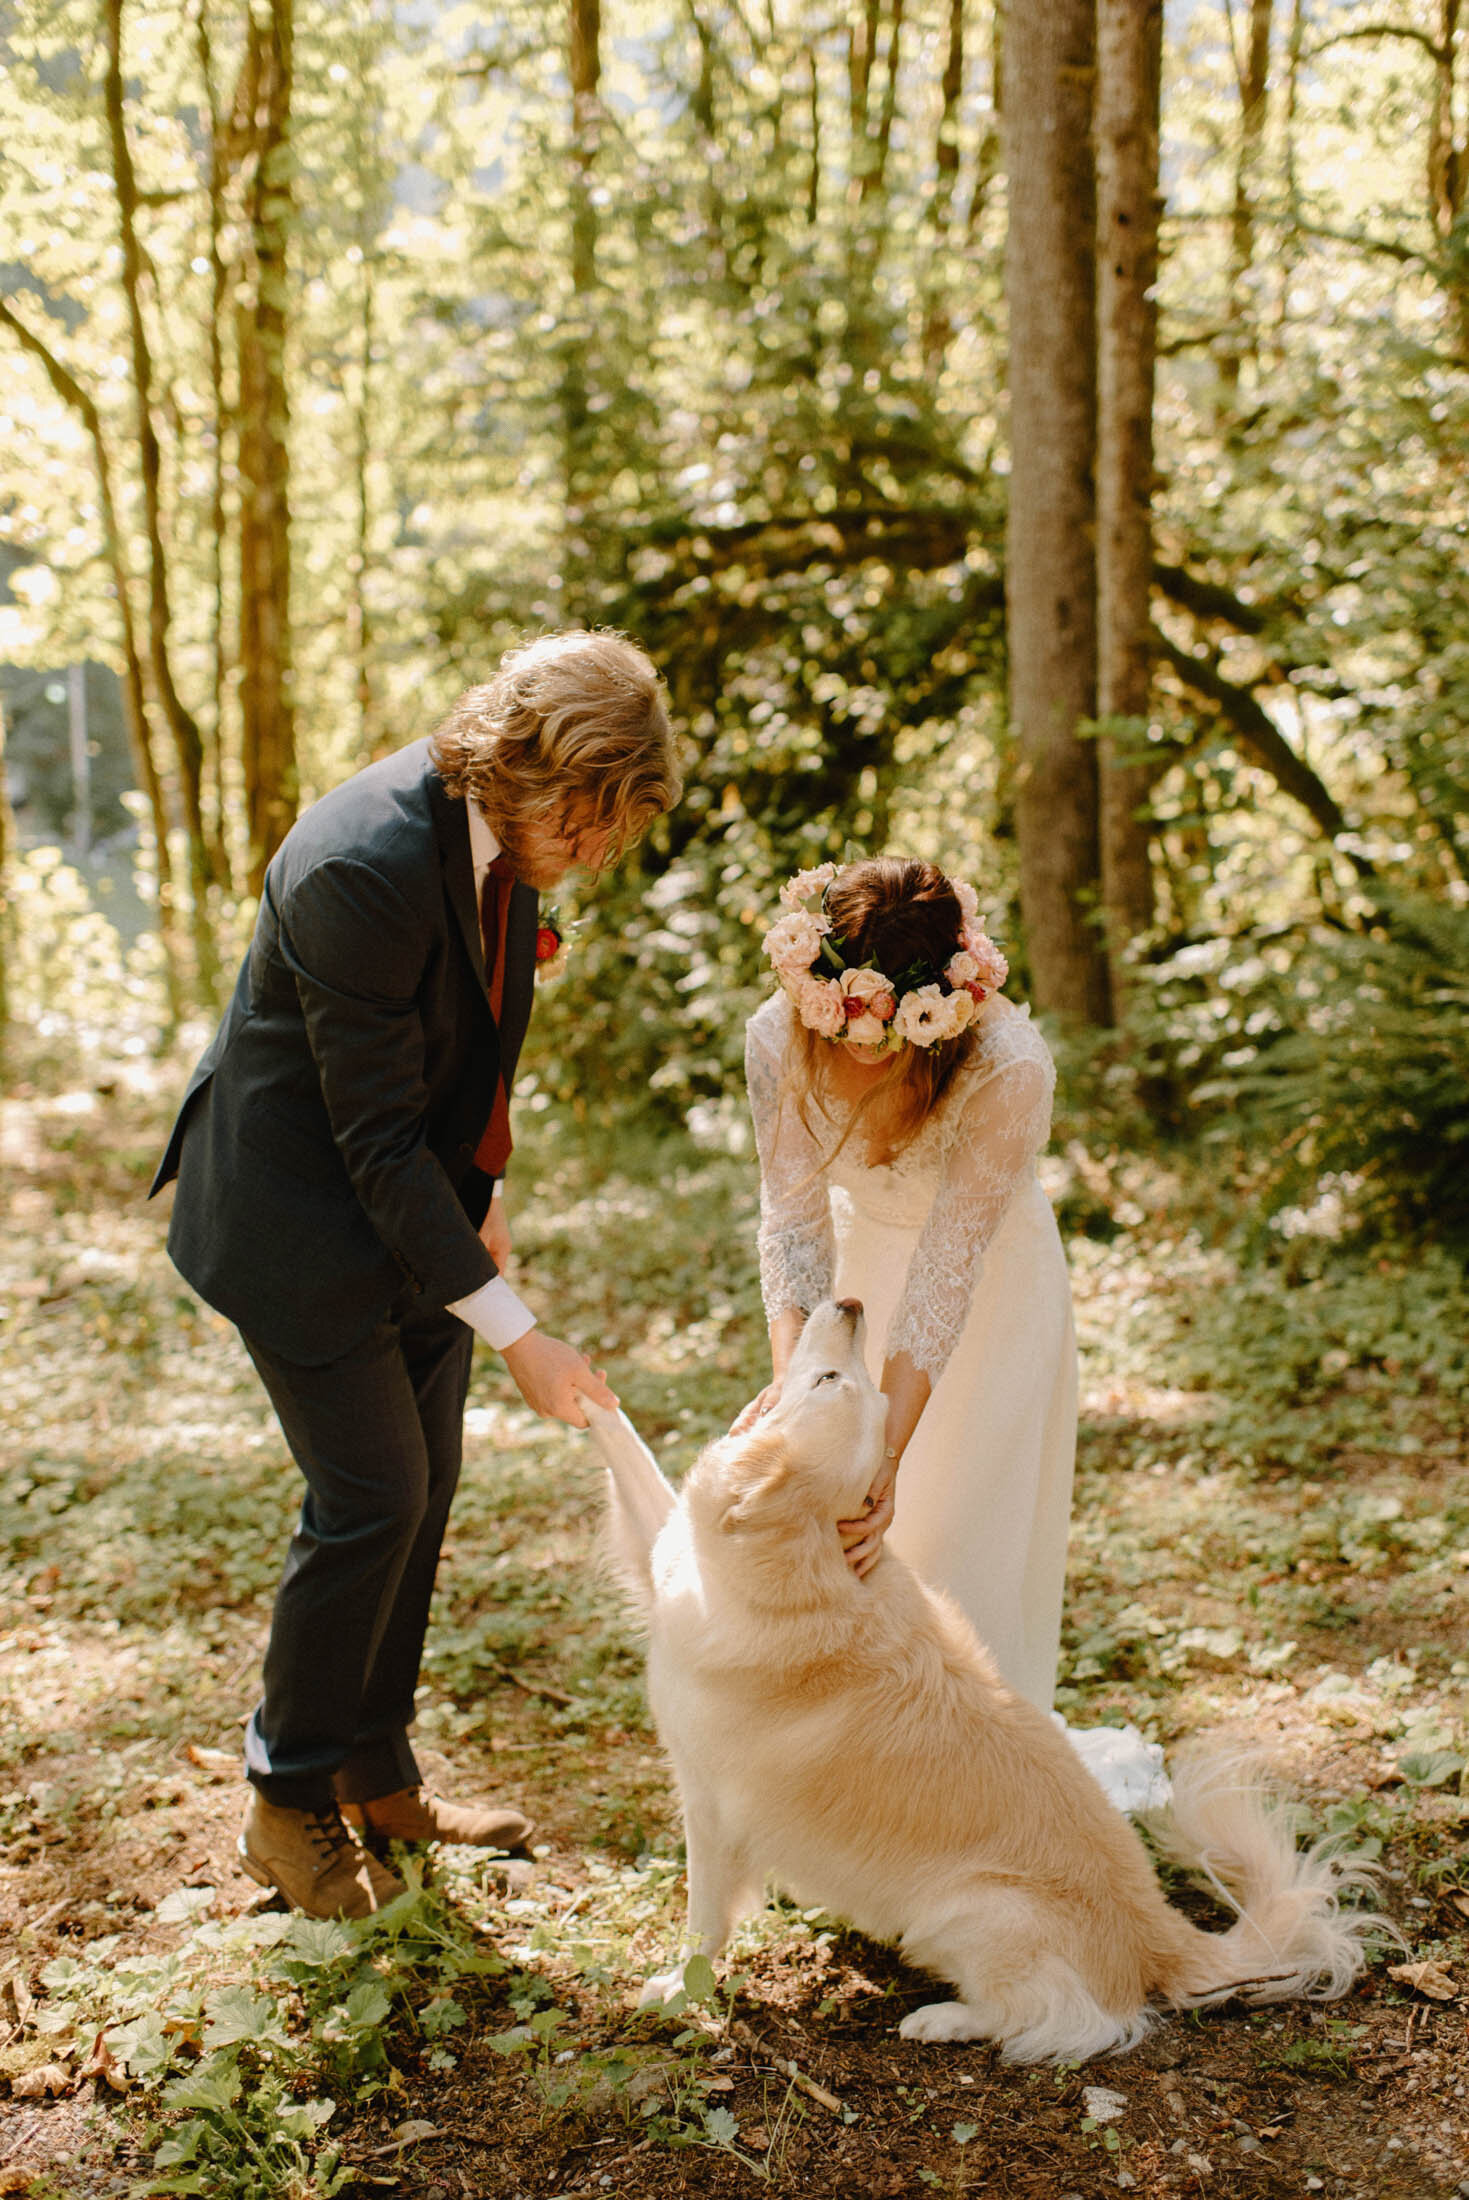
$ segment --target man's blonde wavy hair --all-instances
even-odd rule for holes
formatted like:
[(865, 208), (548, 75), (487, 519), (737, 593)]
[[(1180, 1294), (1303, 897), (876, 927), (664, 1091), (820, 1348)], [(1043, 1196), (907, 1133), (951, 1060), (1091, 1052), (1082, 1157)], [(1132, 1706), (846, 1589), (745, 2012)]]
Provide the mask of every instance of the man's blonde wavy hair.
[(519, 827), (547, 822), (559, 829), (607, 837), (598, 867), (610, 864), (680, 797), (683, 779), (662, 683), (653, 663), (640, 648), (616, 632), (575, 630), (541, 637), (507, 652), (492, 680), (463, 693), (432, 736), (431, 755), (449, 794), (477, 802), (501, 844), (513, 854)]

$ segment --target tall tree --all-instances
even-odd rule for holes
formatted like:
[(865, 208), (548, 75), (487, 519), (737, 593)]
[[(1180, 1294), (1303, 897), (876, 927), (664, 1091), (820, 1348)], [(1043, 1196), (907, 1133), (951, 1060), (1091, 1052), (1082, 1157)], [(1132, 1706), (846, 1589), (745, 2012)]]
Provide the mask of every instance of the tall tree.
[(1096, 104), (1098, 345), (1096, 517), (1101, 882), (1114, 1006), (1121, 1007), (1125, 992), (1125, 949), (1154, 919), (1149, 831), (1144, 813), (1153, 774), (1142, 750), (1152, 688), (1152, 477), (1159, 199), (1158, 178), (1163, 0), (1098, 0), (1098, 67)]
[(598, 224), (593, 178), (600, 136), (601, 0), (569, 0), (567, 31), (571, 105), (570, 128), (570, 309), (565, 333), (561, 396), (564, 448), (565, 539), (562, 594), (571, 618), (586, 619), (592, 613), (584, 598), (592, 559), (589, 507), (595, 494), (593, 454), (592, 368)]
[(1239, 50), (1231, 0), (1225, 0), (1240, 97), (1240, 130), (1236, 158), (1230, 237), (1225, 327), (1217, 353), (1220, 376), (1229, 390), (1238, 384), (1243, 360), (1253, 352), (1256, 340), (1254, 303), (1249, 294), (1255, 254), (1255, 231), (1260, 167), (1266, 126), (1274, 0), (1248, 0), (1248, 20), (1243, 30), (1243, 50)]
[(245, 47), (235, 98), (234, 135), (243, 153), (245, 270), (237, 313), (239, 433), (241, 736), (249, 839), (248, 884), (258, 895), (267, 864), (296, 816), (298, 795), (291, 633), (290, 420), (285, 351), (288, 311), (288, 257), (294, 219), (294, 156), (290, 136), (294, 32), (292, 0), (251, 0)]
[(1106, 954), (1095, 915), (1100, 870), (1097, 747), (1082, 729), (1096, 716), (1095, 379), (1095, 191), (1092, 149), (1095, 30), (1093, 0), (1052, 0), (1041, 8), (1020, 1), (1006, 22), (1004, 123), (1010, 211), (1007, 257), (1011, 471), (1007, 531), (1010, 715), (1018, 750), (1016, 804), (1021, 906), (1037, 1006), (1082, 1024), (1105, 1025), (1111, 1014)]
[(207, 892), (215, 867), (210, 854), (202, 804), (203, 742), (199, 727), (180, 696), (174, 677), (170, 640), (171, 608), (162, 493), (162, 456), (155, 418), (152, 353), (143, 310), (144, 259), (138, 235), (139, 194), (126, 125), (123, 58), (123, 0), (102, 0), (105, 47), (105, 107), (121, 252), (121, 272), (130, 340), (148, 570), (148, 666), (174, 745), (189, 858), (191, 931), (201, 995), (212, 1001), (220, 973)]

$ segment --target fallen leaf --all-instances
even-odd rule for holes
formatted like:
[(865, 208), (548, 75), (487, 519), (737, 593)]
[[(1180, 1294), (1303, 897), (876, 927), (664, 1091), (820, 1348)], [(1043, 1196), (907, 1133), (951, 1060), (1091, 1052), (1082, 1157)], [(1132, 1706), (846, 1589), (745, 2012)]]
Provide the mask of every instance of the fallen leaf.
[(1458, 1989), (1450, 1975), (1441, 1964), (1431, 1961), (1423, 1961), (1389, 1966), (1387, 1976), (1436, 2001), (1450, 2001), (1457, 1998)]
[(770, 2140), (769, 2133), (762, 2127), (741, 2128), (740, 2137), (744, 2144), (754, 2151), (763, 2151), (769, 2148)]
[(108, 2048), (104, 2032), (99, 2031), (94, 2042), (90, 2058), (78, 2073), (82, 2077), (101, 2077), (114, 2091), (123, 2092), (127, 2090), (130, 2082), (127, 2073)]
[(241, 1763), (237, 1754), (231, 1751), (188, 1743), (183, 1753), (189, 1762), (221, 1779), (238, 1777), (241, 1770)]
[(1083, 2091), (1083, 2103), (1086, 2116), (1101, 2125), (1117, 2120), (1124, 2114), (1127, 2104), (1127, 2097), (1115, 2091), (1100, 2087), (1085, 2087)]
[(1448, 1899), (1451, 1907), (1464, 1917), (1469, 1918), (1469, 1890), (1455, 1889), (1450, 1892)]
[(24, 2099), (38, 2099), (70, 2093), (74, 2084), (72, 2074), (58, 2064), (50, 2063), (13, 2077), (10, 2082), (13, 2096)]

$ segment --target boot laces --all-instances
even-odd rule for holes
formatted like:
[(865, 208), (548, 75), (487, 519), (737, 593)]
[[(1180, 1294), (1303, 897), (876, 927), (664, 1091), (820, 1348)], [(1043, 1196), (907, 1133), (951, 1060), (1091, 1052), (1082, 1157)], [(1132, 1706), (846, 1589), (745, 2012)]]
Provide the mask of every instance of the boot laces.
[(308, 1820), (309, 1836), (321, 1855), (325, 1865), (353, 1847), (353, 1837), (341, 1816), (339, 1806), (333, 1805), (311, 1814)]

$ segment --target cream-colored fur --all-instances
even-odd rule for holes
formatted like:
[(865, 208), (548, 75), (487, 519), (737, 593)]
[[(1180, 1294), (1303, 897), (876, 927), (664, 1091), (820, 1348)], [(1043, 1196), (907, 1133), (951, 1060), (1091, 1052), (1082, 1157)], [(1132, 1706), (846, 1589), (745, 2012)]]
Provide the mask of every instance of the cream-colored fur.
[[(997, 2039), (1008, 2061), (1077, 2060), (1134, 2044), (1156, 2006), (1344, 1994), (1362, 1967), (1364, 1920), (1336, 1908), (1345, 1876), (1321, 1853), (1297, 1853), (1286, 1812), (1264, 1800), (1235, 1759), (1194, 1755), (1175, 1770), (1175, 1803), (1158, 1828), (1169, 1857), (1199, 1874), (1239, 1912), (1223, 1934), (1201, 1932), (1165, 1901), (1142, 1843), (1046, 1717), (1007, 1687), (963, 1616), (888, 1551), (861, 1581), (846, 1566), (834, 1523), (859, 1512), (881, 1455), (885, 1405), (862, 1364), (860, 1307), (827, 1302), (808, 1319), (776, 1408), (747, 1432), (709, 1446), (676, 1496), (625, 1418), (586, 1407), (608, 1466), (613, 1557), (647, 1625), (649, 1698), (682, 1798), (688, 1852), (688, 1952), (717, 1955), (739, 1915), (757, 1905), (770, 1878), (801, 1902), (826, 1908), (955, 1986), (959, 1998), (916, 2009), (900, 2027), (912, 2039)], [(667, 1998), (682, 1965), (648, 1982), (644, 2000)]]

